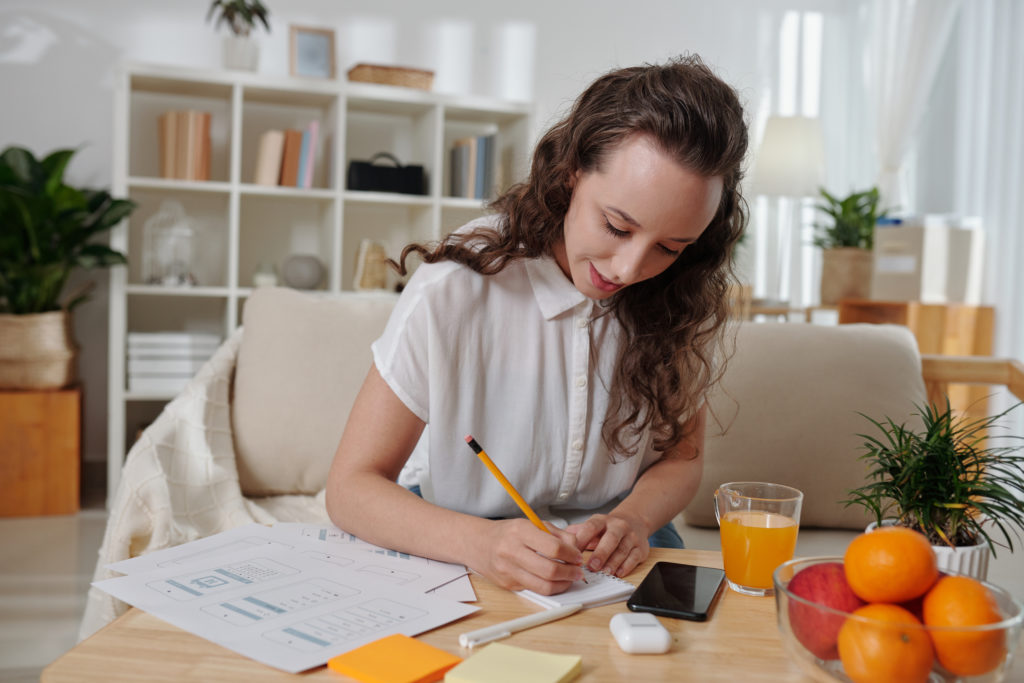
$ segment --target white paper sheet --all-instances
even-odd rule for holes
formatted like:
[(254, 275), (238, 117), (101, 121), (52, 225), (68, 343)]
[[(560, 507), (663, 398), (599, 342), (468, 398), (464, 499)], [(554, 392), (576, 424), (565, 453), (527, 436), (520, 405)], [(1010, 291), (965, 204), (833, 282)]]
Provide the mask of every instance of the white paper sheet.
[(475, 602), (477, 597), (464, 565), (446, 563), (405, 553), (401, 553), (369, 543), (332, 525), (322, 525), (298, 523), (277, 523), (270, 529), (273, 537), (285, 542), (300, 538), (326, 543), (332, 546), (343, 546), (381, 554), (413, 564), (432, 567), (443, 566), (451, 569), (454, 577), (460, 571), (461, 575), (430, 590), (433, 595), (463, 602)]
[(391, 559), (362, 551), (346, 567), (318, 560), (304, 553), (264, 544), (238, 550), (236, 544), (228, 555), (209, 556), (206, 562), (170, 566), (94, 583), (100, 589), (177, 626), (268, 665), (292, 673), (324, 664), (329, 658), (392, 633), (415, 635), (472, 613), (478, 608), (423, 593), (387, 570), (380, 572), (382, 560)]

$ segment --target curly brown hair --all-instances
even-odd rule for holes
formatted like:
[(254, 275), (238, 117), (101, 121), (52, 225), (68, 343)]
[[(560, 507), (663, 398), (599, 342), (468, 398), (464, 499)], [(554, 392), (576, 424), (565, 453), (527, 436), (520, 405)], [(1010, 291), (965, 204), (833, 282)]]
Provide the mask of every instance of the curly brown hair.
[(748, 221), (746, 204), (739, 190), (748, 138), (743, 109), (735, 90), (716, 76), (697, 56), (686, 56), (658, 65), (646, 65), (615, 70), (598, 78), (577, 99), (568, 115), (546, 132), (535, 148), (529, 177), (494, 200), (489, 207), (500, 214), (498, 228), (452, 234), (434, 245), (407, 245), (396, 265), (404, 275), (406, 258), (415, 252), (427, 263), (453, 259), (484, 275), (501, 271), (510, 260), (552, 255), (552, 247), (562, 239), (564, 220), (570, 204), (574, 174), (598, 171), (608, 156), (630, 136), (646, 135), (683, 167), (705, 177), (721, 176), (724, 190), (716, 214), (699, 239), (687, 247), (672, 265), (657, 276), (622, 289), (602, 304), (622, 323), (627, 335), (616, 364), (610, 410), (602, 435), (612, 454), (635, 455), (641, 433), (650, 428), (655, 450), (667, 450), (687, 436), (683, 422), (700, 407), (708, 388), (719, 378), (725, 363), (714, 363), (728, 313), (727, 290), (733, 279), (731, 254)]

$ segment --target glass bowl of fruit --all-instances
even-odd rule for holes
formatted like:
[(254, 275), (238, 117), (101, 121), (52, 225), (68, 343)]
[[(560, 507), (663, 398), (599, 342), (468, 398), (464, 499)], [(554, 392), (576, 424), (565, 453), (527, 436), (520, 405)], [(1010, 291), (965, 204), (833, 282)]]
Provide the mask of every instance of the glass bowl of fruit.
[[(986, 582), (934, 570), (916, 571), (914, 561), (908, 560), (909, 567), (889, 566), (868, 571), (880, 591), (904, 591), (902, 595), (875, 595), (870, 581), (864, 586), (863, 566), (844, 562), (844, 556), (798, 558), (781, 564), (773, 574), (778, 624), (785, 649), (814, 680), (862, 683), (905, 683), (1002, 682), (1011, 667), (1024, 630), (1024, 605), (1007, 591)], [(892, 574), (918, 573), (911, 581), (892, 578)], [(1014, 675), (1024, 673), (1019, 662)], [(918, 588), (906, 588), (917, 582)]]

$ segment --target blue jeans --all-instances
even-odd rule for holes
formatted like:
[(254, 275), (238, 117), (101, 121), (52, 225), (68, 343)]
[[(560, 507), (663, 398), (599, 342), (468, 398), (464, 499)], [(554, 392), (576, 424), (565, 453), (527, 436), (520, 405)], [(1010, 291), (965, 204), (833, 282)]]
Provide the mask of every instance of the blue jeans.
[[(673, 524), (670, 522), (650, 535), (648, 541), (651, 548), (664, 548), (685, 549), (684, 543)], [(421, 498), (422, 496), (420, 485), (413, 485), (407, 489)]]

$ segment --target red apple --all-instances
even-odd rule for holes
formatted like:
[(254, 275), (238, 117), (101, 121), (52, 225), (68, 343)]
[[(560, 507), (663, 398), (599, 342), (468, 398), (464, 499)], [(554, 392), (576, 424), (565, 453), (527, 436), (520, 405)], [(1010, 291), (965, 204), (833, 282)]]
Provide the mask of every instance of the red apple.
[[(854, 594), (847, 582), (842, 563), (838, 562), (829, 562), (808, 566), (801, 570), (793, 577), (788, 586), (790, 592), (811, 602), (845, 612), (851, 612), (867, 603)], [(830, 613), (791, 599), (788, 603), (789, 622), (794, 635), (814, 656), (824, 660), (838, 658), (837, 641), (838, 633), (845, 620), (844, 616)]]

